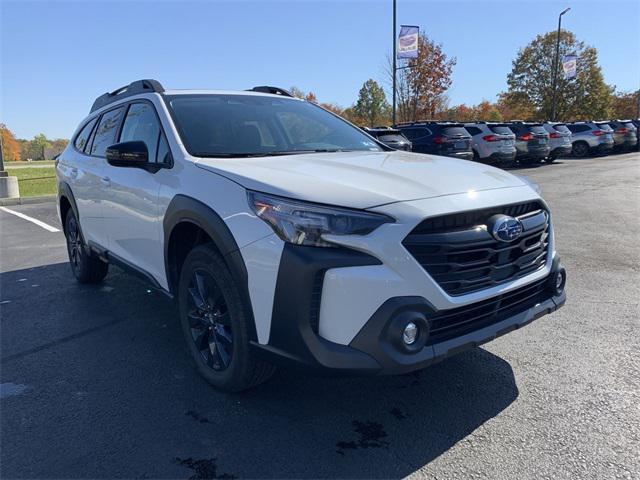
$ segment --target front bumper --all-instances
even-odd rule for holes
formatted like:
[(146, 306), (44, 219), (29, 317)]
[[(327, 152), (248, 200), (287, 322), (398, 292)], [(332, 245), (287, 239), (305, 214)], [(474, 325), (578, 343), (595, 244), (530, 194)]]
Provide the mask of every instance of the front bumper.
[[(506, 296), (514, 297), (523, 291), (530, 290), (534, 284), (527, 284), (516, 290), (456, 309), (437, 310), (426, 298), (417, 296), (397, 296), (387, 299), (372, 315), (349, 344), (334, 343), (321, 336), (318, 329), (319, 311), (324, 276), (328, 269), (349, 266), (367, 267), (381, 264), (375, 257), (348, 249), (323, 249), (287, 245), (283, 252), (274, 302), (269, 344), (252, 343), (256, 354), (275, 364), (297, 367), (322, 373), (354, 375), (399, 374), (423, 368), (447, 357), (499, 337), (561, 307), (565, 302), (565, 294), (555, 292), (549, 282), (561, 268), (559, 258), (555, 256), (550, 275), (535, 282), (540, 287), (524, 301), (505, 307), (504, 312), (496, 305), (495, 312), (486, 314), (474, 322), (463, 319), (466, 326), (452, 335), (435, 335), (425, 337), (417, 350), (409, 351), (399, 342), (398, 326), (409, 314), (425, 318), (424, 333), (433, 328), (436, 320), (462, 310), (467, 312), (493, 305), (507, 304)], [(460, 319), (457, 313), (454, 317), (458, 324)]]

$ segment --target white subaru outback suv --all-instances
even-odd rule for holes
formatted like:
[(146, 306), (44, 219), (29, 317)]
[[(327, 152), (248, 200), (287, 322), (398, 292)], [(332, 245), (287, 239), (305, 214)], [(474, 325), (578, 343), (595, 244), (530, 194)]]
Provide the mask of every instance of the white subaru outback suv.
[(100, 283), (112, 263), (136, 274), (178, 301), (184, 339), (199, 371), (212, 385), (227, 391), (243, 390), (267, 379), (277, 363), (342, 374), (389, 374), (413, 371), (502, 335), (560, 307), (565, 301), (565, 272), (555, 251), (553, 229), (547, 205), (528, 181), (493, 167), (455, 159), (396, 151), (383, 145), (340, 117), (275, 87), (257, 87), (249, 91), (169, 91), (153, 80), (141, 80), (98, 98), (58, 161), (59, 205), (72, 271), (79, 282)]

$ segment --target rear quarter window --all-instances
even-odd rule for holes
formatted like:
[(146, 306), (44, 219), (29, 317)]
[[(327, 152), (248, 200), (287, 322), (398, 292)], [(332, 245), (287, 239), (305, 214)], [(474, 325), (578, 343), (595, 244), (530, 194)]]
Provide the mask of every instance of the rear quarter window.
[(482, 131), (477, 127), (465, 127), (465, 128), (469, 134), (473, 136), (482, 133)]
[(586, 125), (568, 125), (567, 128), (573, 133), (579, 133), (587, 131), (591, 129), (592, 128)]
[(84, 151), (87, 144), (92, 131), (95, 125), (97, 118), (93, 118), (88, 122), (85, 125), (77, 136), (74, 142), (74, 145), (76, 149), (82, 152)]

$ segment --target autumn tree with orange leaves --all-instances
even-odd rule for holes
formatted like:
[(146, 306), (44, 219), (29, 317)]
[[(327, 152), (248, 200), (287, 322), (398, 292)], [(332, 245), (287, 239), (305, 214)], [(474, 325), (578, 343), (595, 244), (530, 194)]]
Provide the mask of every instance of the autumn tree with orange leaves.
[(5, 124), (0, 124), (0, 134), (2, 139), (3, 157), (5, 161), (14, 161), (21, 160), (20, 152), (21, 152), (20, 146), (13, 133), (7, 128)]
[(451, 74), (457, 61), (455, 57), (449, 58), (444, 51), (441, 44), (437, 44), (422, 33), (419, 38), (418, 58), (409, 60), (405, 68), (398, 70), (397, 79), (398, 118), (401, 122), (431, 119), (435, 118), (437, 113), (446, 109), (447, 100), (444, 94), (452, 84)]

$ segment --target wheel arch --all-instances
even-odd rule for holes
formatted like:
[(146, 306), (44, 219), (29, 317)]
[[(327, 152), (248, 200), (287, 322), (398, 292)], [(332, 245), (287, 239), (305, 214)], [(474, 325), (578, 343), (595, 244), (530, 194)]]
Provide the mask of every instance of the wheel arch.
[(194, 198), (179, 194), (172, 199), (166, 211), (163, 222), (165, 271), (169, 291), (176, 299), (181, 267), (189, 251), (197, 245), (210, 242), (220, 254), (240, 288), (240, 294), (246, 309), (249, 320), (251, 340), (257, 340), (257, 336), (251, 301), (249, 295), (247, 270), (238, 246), (230, 230), (222, 218), (210, 207)]
[(70, 186), (65, 182), (62, 181), (58, 183), (58, 205), (60, 218), (63, 230), (66, 234), (66, 216), (69, 210), (73, 211), (75, 216), (78, 221), (78, 228), (82, 231), (80, 223), (80, 218), (76, 202)]

